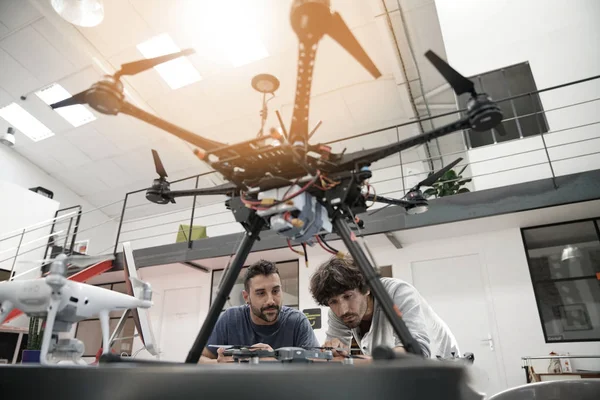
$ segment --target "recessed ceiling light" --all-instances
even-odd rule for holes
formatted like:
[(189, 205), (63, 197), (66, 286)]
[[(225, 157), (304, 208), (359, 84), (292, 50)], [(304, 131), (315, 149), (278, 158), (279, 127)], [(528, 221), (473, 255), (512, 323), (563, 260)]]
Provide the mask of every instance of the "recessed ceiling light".
[(54, 136), (54, 133), (47, 127), (16, 103), (12, 103), (0, 109), (0, 117), (4, 119), (18, 130), (35, 142)]
[[(66, 107), (58, 108), (54, 110), (76, 128), (97, 119), (92, 112), (83, 105), (78, 104)], [(58, 83), (55, 83), (47, 87), (36, 92), (36, 95), (47, 104), (50, 105), (70, 97), (72, 95)]]
[[(195, 82), (199, 81), (201, 78), (200, 74), (186, 57), (183, 56), (159, 65), (154, 68), (172, 89), (177, 89)], [(176, 45), (168, 34), (161, 34), (137, 45), (138, 49), (146, 59), (152, 58), (180, 51), (182, 50)]]

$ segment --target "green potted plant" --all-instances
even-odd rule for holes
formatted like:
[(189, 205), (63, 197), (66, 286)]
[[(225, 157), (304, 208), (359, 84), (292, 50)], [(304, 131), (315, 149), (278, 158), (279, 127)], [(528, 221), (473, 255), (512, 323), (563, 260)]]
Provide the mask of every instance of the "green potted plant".
[(27, 346), (25, 350), (23, 350), (22, 359), (22, 363), (39, 363), (40, 359), (40, 354), (42, 341), (44, 333), (45, 325), (45, 319), (40, 317), (31, 317), (29, 322), (29, 326)]
[(432, 187), (424, 191), (424, 195), (426, 199), (433, 197), (437, 198), (463, 193), (470, 192), (469, 188), (462, 187), (473, 180), (471, 178), (463, 179), (462, 174), (468, 165), (466, 165), (457, 173), (452, 169), (443, 174), (432, 186)]

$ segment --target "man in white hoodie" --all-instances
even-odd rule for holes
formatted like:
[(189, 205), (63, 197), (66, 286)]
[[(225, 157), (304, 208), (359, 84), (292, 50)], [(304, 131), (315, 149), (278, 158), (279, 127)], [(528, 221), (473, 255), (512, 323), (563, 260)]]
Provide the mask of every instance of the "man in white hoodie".
[[(324, 346), (349, 349), (353, 336), (364, 355), (370, 356), (374, 348), (380, 345), (388, 346), (398, 352), (405, 352), (402, 342), (396, 335), (392, 327), (377, 301), (371, 293), (363, 275), (352, 259), (334, 257), (319, 267), (310, 279), (310, 289), (315, 301), (321, 305), (329, 307), (327, 336)], [(413, 286), (402, 280), (393, 278), (380, 278), (381, 282), (399, 310), (408, 329), (421, 348), (424, 357), (429, 358), (459, 356), (459, 350), (456, 340), (448, 327)]]

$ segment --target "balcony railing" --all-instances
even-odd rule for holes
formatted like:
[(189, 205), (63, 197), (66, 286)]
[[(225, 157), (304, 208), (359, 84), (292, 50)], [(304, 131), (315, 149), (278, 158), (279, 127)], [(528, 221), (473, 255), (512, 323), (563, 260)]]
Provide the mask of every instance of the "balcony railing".
[[(471, 179), (465, 186), (470, 191), (482, 190), (592, 170), (600, 169), (600, 75), (533, 92), (498, 100), (499, 103), (537, 94), (546, 108), (541, 112), (515, 117), (521, 119), (533, 116), (544, 116), (549, 132), (475, 148), (469, 148), (464, 132), (457, 132), (440, 139), (435, 148), (440, 150), (439, 154), (432, 154), (421, 145), (372, 164), (374, 173), (370, 183), (377, 194), (400, 198), (434, 169), (438, 169), (460, 157), (462, 161), (454, 168), (457, 172), (465, 168), (460, 179)], [(206, 226), (207, 237), (215, 237), (243, 230), (224, 205), (225, 196), (207, 196), (177, 199), (175, 204), (158, 205), (145, 200), (146, 187), (127, 193), (123, 200), (79, 213), (80, 218), (93, 211), (99, 210), (108, 216), (103, 222), (87, 228), (88, 231), (114, 221), (119, 223), (113, 244), (104, 248), (94, 248), (94, 254), (104, 254), (121, 251), (121, 242), (131, 242), (134, 249), (175, 243), (178, 237), (190, 245), (193, 238), (193, 227)], [(419, 133), (419, 123), (430, 120), (438, 127), (458, 118), (464, 110), (457, 110), (328, 142), (335, 151), (353, 151), (395, 142)], [(0, 253), (0, 268), (6, 268), (6, 263), (28, 251), (46, 248), (51, 234), (57, 235), (58, 242), (63, 244), (80, 222), (55, 230), (50, 228), (55, 221), (49, 221), (46, 227), (48, 234), (44, 237), (36, 238), (37, 246), (27, 240), (23, 232), (13, 232), (11, 238), (0, 237), (0, 243), (10, 239), (15, 243), (8, 249), (4, 244)], [(172, 181), (171, 190), (214, 186), (221, 182), (217, 172), (209, 172)], [(373, 208), (382, 207), (377, 203)]]

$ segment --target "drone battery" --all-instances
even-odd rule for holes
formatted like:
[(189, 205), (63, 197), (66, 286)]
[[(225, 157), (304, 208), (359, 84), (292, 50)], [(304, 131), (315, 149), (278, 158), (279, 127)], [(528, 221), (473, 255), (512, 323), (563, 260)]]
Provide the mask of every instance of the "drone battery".
[[(321, 204), (317, 202), (316, 198), (308, 193), (302, 192), (300, 186), (294, 185), (295, 186), (274, 189), (259, 193), (258, 197), (260, 200), (269, 199), (274, 199), (280, 201), (291, 196), (293, 196), (283, 203), (274, 205), (265, 210), (256, 211), (260, 217), (270, 217), (270, 225), (272, 229), (282, 235), (291, 239), (306, 242), (311, 240), (313, 236), (323, 231), (330, 233), (332, 230), (332, 225), (325, 208)], [(294, 196), (293, 194), (300, 192), (300, 194)]]

